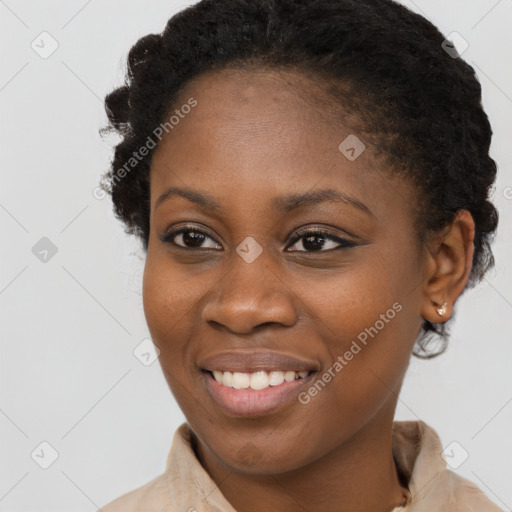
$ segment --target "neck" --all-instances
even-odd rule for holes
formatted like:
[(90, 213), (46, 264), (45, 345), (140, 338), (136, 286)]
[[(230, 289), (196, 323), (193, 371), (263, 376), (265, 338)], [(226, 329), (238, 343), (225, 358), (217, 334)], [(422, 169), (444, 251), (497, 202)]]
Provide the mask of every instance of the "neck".
[(299, 509), (311, 512), (389, 512), (403, 503), (404, 496), (392, 453), (392, 430), (394, 407), (387, 411), (382, 410), (362, 429), (337, 448), (307, 465), (288, 472), (270, 475), (239, 473), (221, 464), (206, 446), (197, 442), (197, 454), (201, 463), (234, 509), (240, 512), (256, 512), (265, 511), (295, 512)]

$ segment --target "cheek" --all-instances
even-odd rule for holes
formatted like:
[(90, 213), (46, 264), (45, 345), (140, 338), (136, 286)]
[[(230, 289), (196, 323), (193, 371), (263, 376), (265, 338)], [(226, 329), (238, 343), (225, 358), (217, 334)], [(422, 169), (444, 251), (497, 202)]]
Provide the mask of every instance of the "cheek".
[(403, 266), (398, 266), (394, 263), (387, 263), (380, 258), (368, 256), (357, 262), (357, 267), (342, 269), (338, 272), (322, 278), (314, 277), (294, 287), (294, 292), (305, 299), (301, 303), (308, 310), (304, 313), (312, 319), (323, 338), (330, 340), (336, 349), (336, 339), (341, 345), (338, 349), (343, 349), (347, 339), (360, 337), (363, 342), (365, 338), (365, 332), (375, 326), (383, 336), (396, 329), (401, 329), (400, 325), (406, 315), (400, 312), (414, 297), (408, 294), (412, 287), (409, 283), (414, 281), (412, 274)]
[[(180, 359), (177, 363), (182, 365), (183, 359), (187, 357), (185, 350), (187, 337), (188, 320), (191, 316), (191, 305), (195, 302), (194, 287), (182, 285), (187, 282), (186, 277), (182, 277), (172, 266), (167, 258), (152, 254), (148, 251), (144, 269), (142, 293), (143, 297), (143, 306), (146, 322), (153, 341), (162, 354), (160, 361), (177, 361), (176, 355), (180, 353)], [(172, 352), (173, 357), (165, 357)]]
[(330, 319), (325, 319), (324, 340), (329, 355), (328, 360), (317, 378), (301, 397), (301, 403), (306, 403), (305, 408), (310, 407), (316, 418), (329, 418), (321, 424), (325, 438), (341, 441), (348, 438), (356, 432), (380, 411), (384, 414), (391, 414), (405, 372), (410, 358), (411, 338), (413, 331), (407, 318), (413, 311), (397, 301), (393, 302), (372, 297), (357, 301), (349, 296), (343, 296), (340, 306)]
[(194, 299), (194, 287), (190, 285), (193, 281), (185, 275), (173, 264), (171, 259), (160, 253), (148, 251), (145, 263), (142, 288), (144, 313), (150, 330), (154, 330), (160, 339), (164, 332), (174, 332), (174, 328), (179, 329), (182, 322)]
[[(324, 340), (330, 357), (320, 378), (331, 391), (324, 393), (347, 413), (343, 421), (346, 425), (347, 417), (368, 418), (388, 400), (392, 399), (398, 390), (407, 367), (420, 323), (418, 294), (410, 291), (419, 278), (414, 260), (403, 257), (398, 265), (391, 249), (387, 257), (382, 253), (368, 256), (368, 260), (357, 270), (339, 274), (336, 278), (308, 283), (308, 304), (314, 312), (315, 328)], [(324, 390), (320, 382), (317, 387)]]
[(158, 360), (165, 378), (174, 397), (180, 408), (187, 417), (197, 415), (197, 382), (201, 375), (194, 364), (190, 341), (194, 312), (193, 305), (198, 298), (184, 276), (172, 266), (168, 258), (152, 254), (148, 250), (143, 277), (143, 307), (147, 325), (153, 341), (160, 351)]

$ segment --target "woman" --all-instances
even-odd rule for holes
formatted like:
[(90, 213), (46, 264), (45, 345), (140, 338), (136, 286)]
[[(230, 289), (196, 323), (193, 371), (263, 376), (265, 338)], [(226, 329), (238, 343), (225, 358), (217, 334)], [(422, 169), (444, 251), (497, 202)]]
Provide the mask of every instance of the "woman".
[(343, 511), (500, 511), (475, 485), (450, 470), (442, 456), (442, 445), (435, 431), (422, 421), (393, 422), (397, 399), (411, 354), (432, 358), (431, 340), (447, 340), (446, 325), (462, 292), (476, 284), (494, 263), (490, 246), (499, 215), (487, 196), (496, 176), (496, 164), (488, 155), (492, 132), (481, 104), (481, 87), (473, 71), (431, 23), (391, 0), (204, 0), (172, 16), (163, 32), (142, 37), (129, 52), (127, 82), (105, 98), (110, 127), (122, 136), (103, 186), (112, 195), (116, 216), (142, 241), (146, 255), (143, 285), (144, 312), (165, 378), (187, 421), (176, 431), (164, 474), (103, 507), (103, 511)]

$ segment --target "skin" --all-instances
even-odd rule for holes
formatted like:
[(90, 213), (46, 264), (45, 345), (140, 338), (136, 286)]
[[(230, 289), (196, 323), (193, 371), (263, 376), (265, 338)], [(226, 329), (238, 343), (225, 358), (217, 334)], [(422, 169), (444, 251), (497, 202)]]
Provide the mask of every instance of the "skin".
[[(411, 217), (417, 193), (408, 182), (391, 177), (373, 155), (371, 144), (355, 161), (349, 161), (337, 147), (352, 132), (341, 116), (335, 120), (306, 99), (312, 94), (321, 99), (322, 91), (310, 79), (288, 71), (222, 71), (201, 75), (189, 83), (176, 103), (177, 108), (193, 96), (198, 105), (164, 136), (152, 158), (150, 180), (151, 204), (150, 236), (143, 281), (144, 312), (153, 341), (160, 350), (159, 362), (172, 392), (197, 438), (196, 456), (228, 500), (238, 512), (274, 511), (291, 512), (389, 511), (402, 502), (402, 490), (391, 452), (392, 426), (397, 398), (423, 318), (439, 323), (435, 303), (448, 302), (447, 321), (470, 273), (473, 250), (474, 222), (465, 209), (443, 233), (430, 237), (425, 245), (419, 246)], [(359, 335), (397, 302), (403, 307), (307, 405), (294, 400), (272, 413), (254, 418), (234, 417), (220, 410), (206, 390), (197, 362), (209, 355), (234, 348), (265, 347), (316, 361), (322, 375)], [(276, 212), (271, 203), (275, 197), (326, 188), (338, 190), (367, 205), (372, 215), (344, 202), (326, 201), (286, 213)], [(304, 238), (291, 242), (294, 232), (319, 226), (356, 243), (357, 247), (336, 249), (340, 243), (327, 237), (318, 251)], [(183, 197), (174, 196), (155, 207), (158, 197), (172, 185), (212, 196), (221, 206), (220, 211), (209, 211)], [(173, 242), (193, 248), (186, 250), (158, 238), (186, 223), (210, 233), (199, 246), (178, 235)], [(250, 265), (235, 250), (248, 235), (254, 238), (264, 250)], [(242, 454), (250, 448), (258, 463), (250, 464)]]

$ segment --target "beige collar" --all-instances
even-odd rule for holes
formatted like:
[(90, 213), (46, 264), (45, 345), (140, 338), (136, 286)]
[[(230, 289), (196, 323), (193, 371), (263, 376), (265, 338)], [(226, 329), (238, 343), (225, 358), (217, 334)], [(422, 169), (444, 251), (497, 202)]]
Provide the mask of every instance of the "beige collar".
[[(167, 485), (175, 509), (187, 512), (236, 512), (197, 459), (192, 445), (193, 435), (187, 422), (180, 424), (174, 435), (171, 450), (167, 458), (166, 471)], [(417, 501), (420, 496), (425, 495), (436, 476), (445, 470), (446, 465), (441, 456), (442, 447), (439, 438), (433, 429), (422, 421), (401, 421), (393, 423), (393, 453), (398, 470), (411, 491), (407, 507), (398, 507), (394, 511), (409, 511), (409, 504)]]

